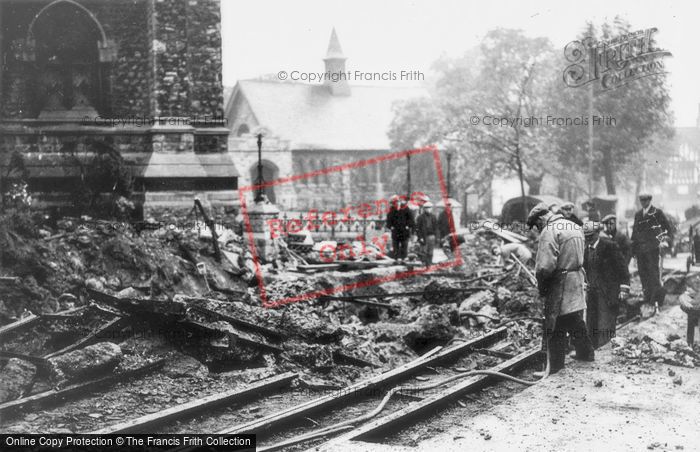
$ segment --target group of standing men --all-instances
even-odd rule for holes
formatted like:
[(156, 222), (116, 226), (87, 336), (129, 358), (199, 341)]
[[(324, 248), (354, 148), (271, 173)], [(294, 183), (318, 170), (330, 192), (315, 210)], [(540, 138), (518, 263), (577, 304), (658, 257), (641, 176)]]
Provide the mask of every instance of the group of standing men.
[(570, 341), (575, 349), (574, 359), (594, 361), (594, 350), (606, 344), (615, 334), (617, 318), (621, 304), (628, 298), (630, 279), (628, 268), (631, 257), (636, 257), (644, 293), (644, 304), (663, 303), (664, 294), (660, 279), (659, 249), (673, 231), (661, 210), (651, 206), (651, 195), (644, 194), (639, 197), (642, 209), (636, 213), (631, 241), (617, 229), (617, 218), (612, 214), (601, 219), (605, 229), (602, 233), (599, 223), (590, 221), (584, 222), (558, 211), (543, 203), (537, 205), (530, 211), (527, 221), (529, 227), (536, 227), (540, 232), (535, 271), (539, 293), (544, 303), (544, 346), (548, 353), (550, 374), (562, 370)]
[(424, 265), (429, 266), (432, 262), (435, 245), (441, 238), (449, 233), (449, 224), (447, 216), (447, 209), (443, 210), (437, 218), (433, 212), (433, 204), (429, 201), (424, 202), (420, 207), (420, 212), (415, 220), (412, 212), (408, 205), (408, 198), (394, 195), (391, 199), (390, 210), (387, 215), (386, 226), (391, 232), (393, 257), (401, 263), (408, 258), (408, 244), (414, 232), (421, 247), (420, 257)]

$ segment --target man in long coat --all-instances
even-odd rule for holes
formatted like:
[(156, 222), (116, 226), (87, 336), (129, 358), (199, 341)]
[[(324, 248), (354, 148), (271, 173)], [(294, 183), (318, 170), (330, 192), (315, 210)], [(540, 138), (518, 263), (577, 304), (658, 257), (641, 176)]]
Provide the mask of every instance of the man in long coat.
[(579, 226), (557, 214), (553, 214), (543, 202), (533, 208), (528, 216), (527, 225), (531, 227), (536, 226), (540, 233), (535, 269), (539, 293), (544, 303), (545, 321), (544, 325), (545, 345), (548, 351), (551, 374), (563, 369), (569, 340), (574, 344), (576, 351), (576, 359), (590, 361), (594, 360), (594, 352), (583, 317), (583, 312), (586, 307), (584, 292), (584, 236)]
[(395, 196), (391, 198), (390, 212), (387, 214), (386, 227), (391, 230), (393, 258), (402, 261), (407, 258), (408, 248), (408, 244), (414, 225), (413, 215), (409, 208), (405, 197)]
[(619, 251), (623, 257), (627, 266), (631, 259), (631, 242), (625, 233), (621, 232), (617, 227), (617, 217), (613, 214), (608, 214), (601, 221), (604, 226), (604, 232), (600, 234), (601, 237), (611, 239), (618, 247)]
[(620, 303), (626, 299), (629, 293), (630, 276), (627, 265), (616, 243), (600, 235), (597, 223), (588, 221), (584, 225), (584, 232), (586, 243), (584, 266), (588, 283), (587, 288), (587, 325), (590, 337), (594, 348), (599, 348), (615, 337), (617, 316), (619, 312)]
[(438, 233), (438, 220), (432, 212), (433, 203), (429, 202), (423, 203), (423, 211), (416, 220), (416, 233), (418, 240), (421, 245), (421, 257), (424, 265), (428, 266), (432, 264), (434, 249)]

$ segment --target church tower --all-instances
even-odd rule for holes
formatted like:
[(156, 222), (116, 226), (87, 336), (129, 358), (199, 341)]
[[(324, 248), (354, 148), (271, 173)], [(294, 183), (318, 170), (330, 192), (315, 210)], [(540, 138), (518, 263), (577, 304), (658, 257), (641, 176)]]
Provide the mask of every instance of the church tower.
[(338, 75), (333, 76), (338, 80), (326, 79), (324, 84), (330, 91), (333, 96), (348, 96), (351, 94), (345, 67), (345, 62), (346, 58), (343, 53), (335, 28), (333, 28), (330, 39), (326, 57), (324, 58), (325, 68), (325, 72)]

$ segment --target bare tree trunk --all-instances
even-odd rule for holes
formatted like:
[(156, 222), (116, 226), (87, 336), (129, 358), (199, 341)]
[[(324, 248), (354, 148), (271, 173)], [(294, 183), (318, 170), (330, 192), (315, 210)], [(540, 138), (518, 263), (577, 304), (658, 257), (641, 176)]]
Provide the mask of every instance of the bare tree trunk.
[(521, 189), (523, 217), (526, 220), (528, 215), (527, 205), (527, 201), (525, 197), (524, 180), (522, 162), (520, 154), (520, 150), (519, 143), (516, 142), (516, 156), (518, 175)]

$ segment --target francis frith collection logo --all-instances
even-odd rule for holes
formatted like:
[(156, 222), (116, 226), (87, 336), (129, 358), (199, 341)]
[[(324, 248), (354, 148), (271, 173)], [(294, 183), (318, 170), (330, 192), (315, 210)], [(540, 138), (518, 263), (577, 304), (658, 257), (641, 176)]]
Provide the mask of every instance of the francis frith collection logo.
[(658, 48), (654, 40), (654, 34), (657, 28), (650, 28), (620, 35), (608, 40), (599, 41), (591, 37), (573, 41), (566, 45), (564, 52), (566, 60), (571, 64), (564, 70), (563, 79), (568, 87), (580, 87), (593, 82), (600, 83), (602, 90), (612, 90), (641, 78), (666, 73), (663, 59), (672, 55), (669, 51)]

